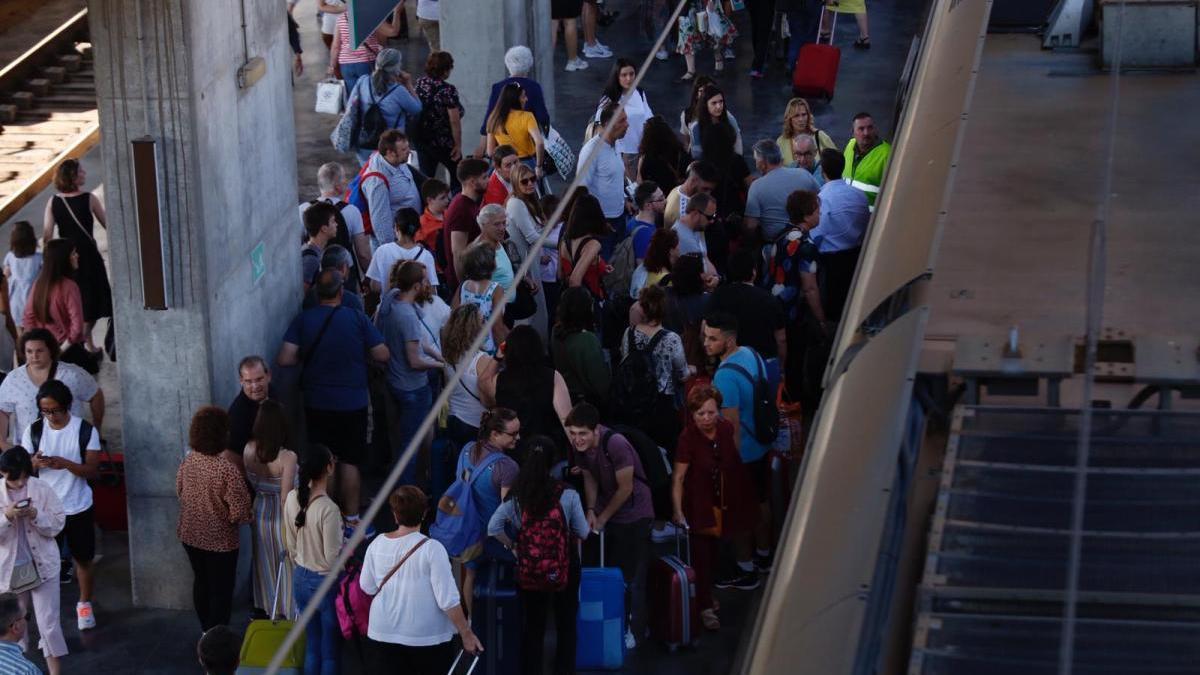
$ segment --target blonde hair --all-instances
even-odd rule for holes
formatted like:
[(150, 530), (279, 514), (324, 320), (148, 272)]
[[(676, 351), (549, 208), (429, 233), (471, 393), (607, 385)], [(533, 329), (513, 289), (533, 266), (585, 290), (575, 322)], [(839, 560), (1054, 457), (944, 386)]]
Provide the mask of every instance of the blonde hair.
[(805, 99), (797, 97), (792, 99), (788, 102), (783, 116), (782, 125), (782, 137), (790, 139), (797, 134), (791, 130), (790, 118), (794, 115), (799, 108), (803, 107), (808, 112), (808, 129), (805, 131), (817, 139), (817, 130), (814, 124), (814, 117), (810, 106)]

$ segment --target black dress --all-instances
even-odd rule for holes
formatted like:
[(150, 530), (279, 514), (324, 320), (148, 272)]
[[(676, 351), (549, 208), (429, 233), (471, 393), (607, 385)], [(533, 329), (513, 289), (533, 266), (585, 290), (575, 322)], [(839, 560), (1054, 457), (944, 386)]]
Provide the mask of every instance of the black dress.
[(55, 196), (52, 200), (52, 214), (59, 236), (71, 240), (79, 254), (79, 267), (75, 274), (75, 280), (80, 290), (84, 320), (92, 323), (101, 318), (112, 316), (112, 294), (103, 259), (93, 236), (94, 221), (90, 206), (91, 194), (86, 192), (71, 197)]

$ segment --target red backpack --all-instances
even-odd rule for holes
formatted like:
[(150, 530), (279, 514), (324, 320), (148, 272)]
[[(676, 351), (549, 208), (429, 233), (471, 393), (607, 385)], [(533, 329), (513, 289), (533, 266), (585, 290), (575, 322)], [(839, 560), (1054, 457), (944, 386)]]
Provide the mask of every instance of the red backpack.
[(560, 591), (566, 588), (569, 571), (568, 549), (569, 543), (569, 531), (566, 516), (559, 501), (564, 487), (559, 483), (555, 488), (553, 506), (544, 516), (536, 518), (530, 516), (528, 511), (523, 512), (521, 526), (516, 539), (516, 579), (518, 587), (527, 591)]

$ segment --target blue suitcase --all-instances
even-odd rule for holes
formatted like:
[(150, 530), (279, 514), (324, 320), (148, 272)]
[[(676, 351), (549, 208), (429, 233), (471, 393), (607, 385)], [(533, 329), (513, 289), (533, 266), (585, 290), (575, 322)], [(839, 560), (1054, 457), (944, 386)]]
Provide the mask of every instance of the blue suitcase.
[(521, 609), (515, 581), (515, 571), (512, 564), (494, 560), (482, 560), (476, 575), (473, 609), (471, 617), (472, 629), (485, 647), (479, 662), (479, 672), (488, 675), (517, 675), (520, 670)]
[(600, 567), (582, 569), (579, 593), (579, 612), (577, 620), (577, 635), (576, 668), (582, 670), (617, 670), (623, 667), (625, 656), (626, 615), (624, 598), (625, 594), (625, 583), (621, 569), (604, 567), (604, 535), (600, 534)]

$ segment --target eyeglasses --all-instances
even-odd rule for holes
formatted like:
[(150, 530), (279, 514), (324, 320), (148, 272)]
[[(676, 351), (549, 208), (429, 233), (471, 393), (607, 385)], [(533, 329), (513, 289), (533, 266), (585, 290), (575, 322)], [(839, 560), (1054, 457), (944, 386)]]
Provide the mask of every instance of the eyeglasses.
[(703, 213), (700, 214), (710, 222), (714, 221), (716, 218), (716, 214), (715, 212), (711, 214), (701, 212)]
[(503, 430), (497, 432), (511, 437), (514, 439), (520, 438), (520, 429), (510, 432), (511, 431)]
[(39, 411), (42, 415), (47, 416), (53, 416), (58, 414), (62, 414), (66, 412), (66, 408), (62, 407), (48, 408), (40, 408), (39, 406)]
[(795, 153), (797, 156), (815, 156), (816, 152), (812, 150), (811, 150), (803, 152)]

